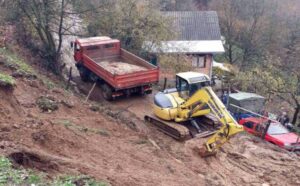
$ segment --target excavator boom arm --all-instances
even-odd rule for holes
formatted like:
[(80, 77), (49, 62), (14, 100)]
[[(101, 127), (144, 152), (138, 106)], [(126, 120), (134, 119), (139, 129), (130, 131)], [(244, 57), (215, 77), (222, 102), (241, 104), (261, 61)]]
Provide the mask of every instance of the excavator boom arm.
[(210, 87), (204, 87), (191, 96), (182, 106), (181, 104), (181, 109), (188, 109), (189, 111), (187, 117), (191, 118), (206, 105), (210, 108), (211, 111), (217, 118), (222, 125), (222, 127), (211, 137), (208, 140), (204, 145), (207, 153), (215, 153), (217, 149), (219, 149), (222, 145), (228, 141), (231, 136), (238, 133), (243, 131), (243, 127), (237, 123), (228, 111), (225, 106), (213, 91)]

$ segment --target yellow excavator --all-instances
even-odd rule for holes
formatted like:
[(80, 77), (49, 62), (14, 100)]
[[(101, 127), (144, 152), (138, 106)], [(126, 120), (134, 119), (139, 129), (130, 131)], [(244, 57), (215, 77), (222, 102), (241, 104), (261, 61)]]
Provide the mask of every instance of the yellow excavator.
[(205, 142), (204, 146), (200, 151), (200, 155), (204, 157), (211, 155), (216, 154), (217, 150), (234, 135), (244, 130), (243, 127), (237, 123), (227, 110), (225, 106), (214, 92), (210, 86), (211, 82), (208, 76), (204, 74), (196, 72), (184, 72), (176, 74), (176, 88), (165, 90), (156, 94), (154, 98), (154, 116), (145, 115), (145, 120), (155, 125), (160, 130), (178, 140), (186, 139), (190, 134), (190, 130), (186, 124), (192, 125), (197, 132), (201, 133), (201, 122), (199, 122), (198, 118), (209, 114), (214, 116), (221, 127)]

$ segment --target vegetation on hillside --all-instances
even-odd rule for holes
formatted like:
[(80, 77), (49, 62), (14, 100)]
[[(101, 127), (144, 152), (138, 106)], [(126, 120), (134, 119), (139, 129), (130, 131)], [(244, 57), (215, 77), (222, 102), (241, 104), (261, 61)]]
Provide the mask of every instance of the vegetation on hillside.
[(17, 169), (15, 168), (10, 160), (4, 157), (0, 157), (0, 184), (1, 186), (10, 185), (35, 185), (44, 186), (48, 185), (59, 186), (75, 186), (79, 184), (81, 185), (92, 186), (106, 186), (110, 185), (104, 182), (98, 182), (86, 176), (64, 176), (56, 178), (52, 180), (47, 179), (45, 174), (39, 173), (35, 173), (35, 172), (31, 170), (21, 169)]
[(15, 85), (15, 81), (13, 77), (12, 76), (0, 73), (0, 87), (5, 87), (10, 88), (14, 86)]

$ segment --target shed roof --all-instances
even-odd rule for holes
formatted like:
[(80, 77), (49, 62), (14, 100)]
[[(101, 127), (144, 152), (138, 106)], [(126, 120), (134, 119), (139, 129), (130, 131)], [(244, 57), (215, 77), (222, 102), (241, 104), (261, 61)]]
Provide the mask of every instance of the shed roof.
[(221, 40), (221, 36), (219, 24), (218, 16), (216, 11), (165, 11), (161, 13), (164, 16), (170, 18), (173, 24), (174, 28), (178, 33), (178, 35), (176, 39), (174, 37), (174, 40), (186, 41), (205, 40)]
[(265, 99), (264, 97), (254, 93), (244, 92), (240, 92), (236, 93), (233, 93), (229, 94), (229, 97), (234, 99), (237, 100), (245, 100), (260, 99)]

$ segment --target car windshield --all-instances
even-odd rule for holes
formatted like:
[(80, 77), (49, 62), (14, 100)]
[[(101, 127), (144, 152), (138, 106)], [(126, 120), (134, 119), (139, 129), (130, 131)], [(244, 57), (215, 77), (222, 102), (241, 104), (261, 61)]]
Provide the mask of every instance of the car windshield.
[(282, 124), (278, 123), (271, 123), (271, 124), (268, 130), (268, 134), (272, 135), (276, 135), (289, 133), (288, 129), (285, 128)]

